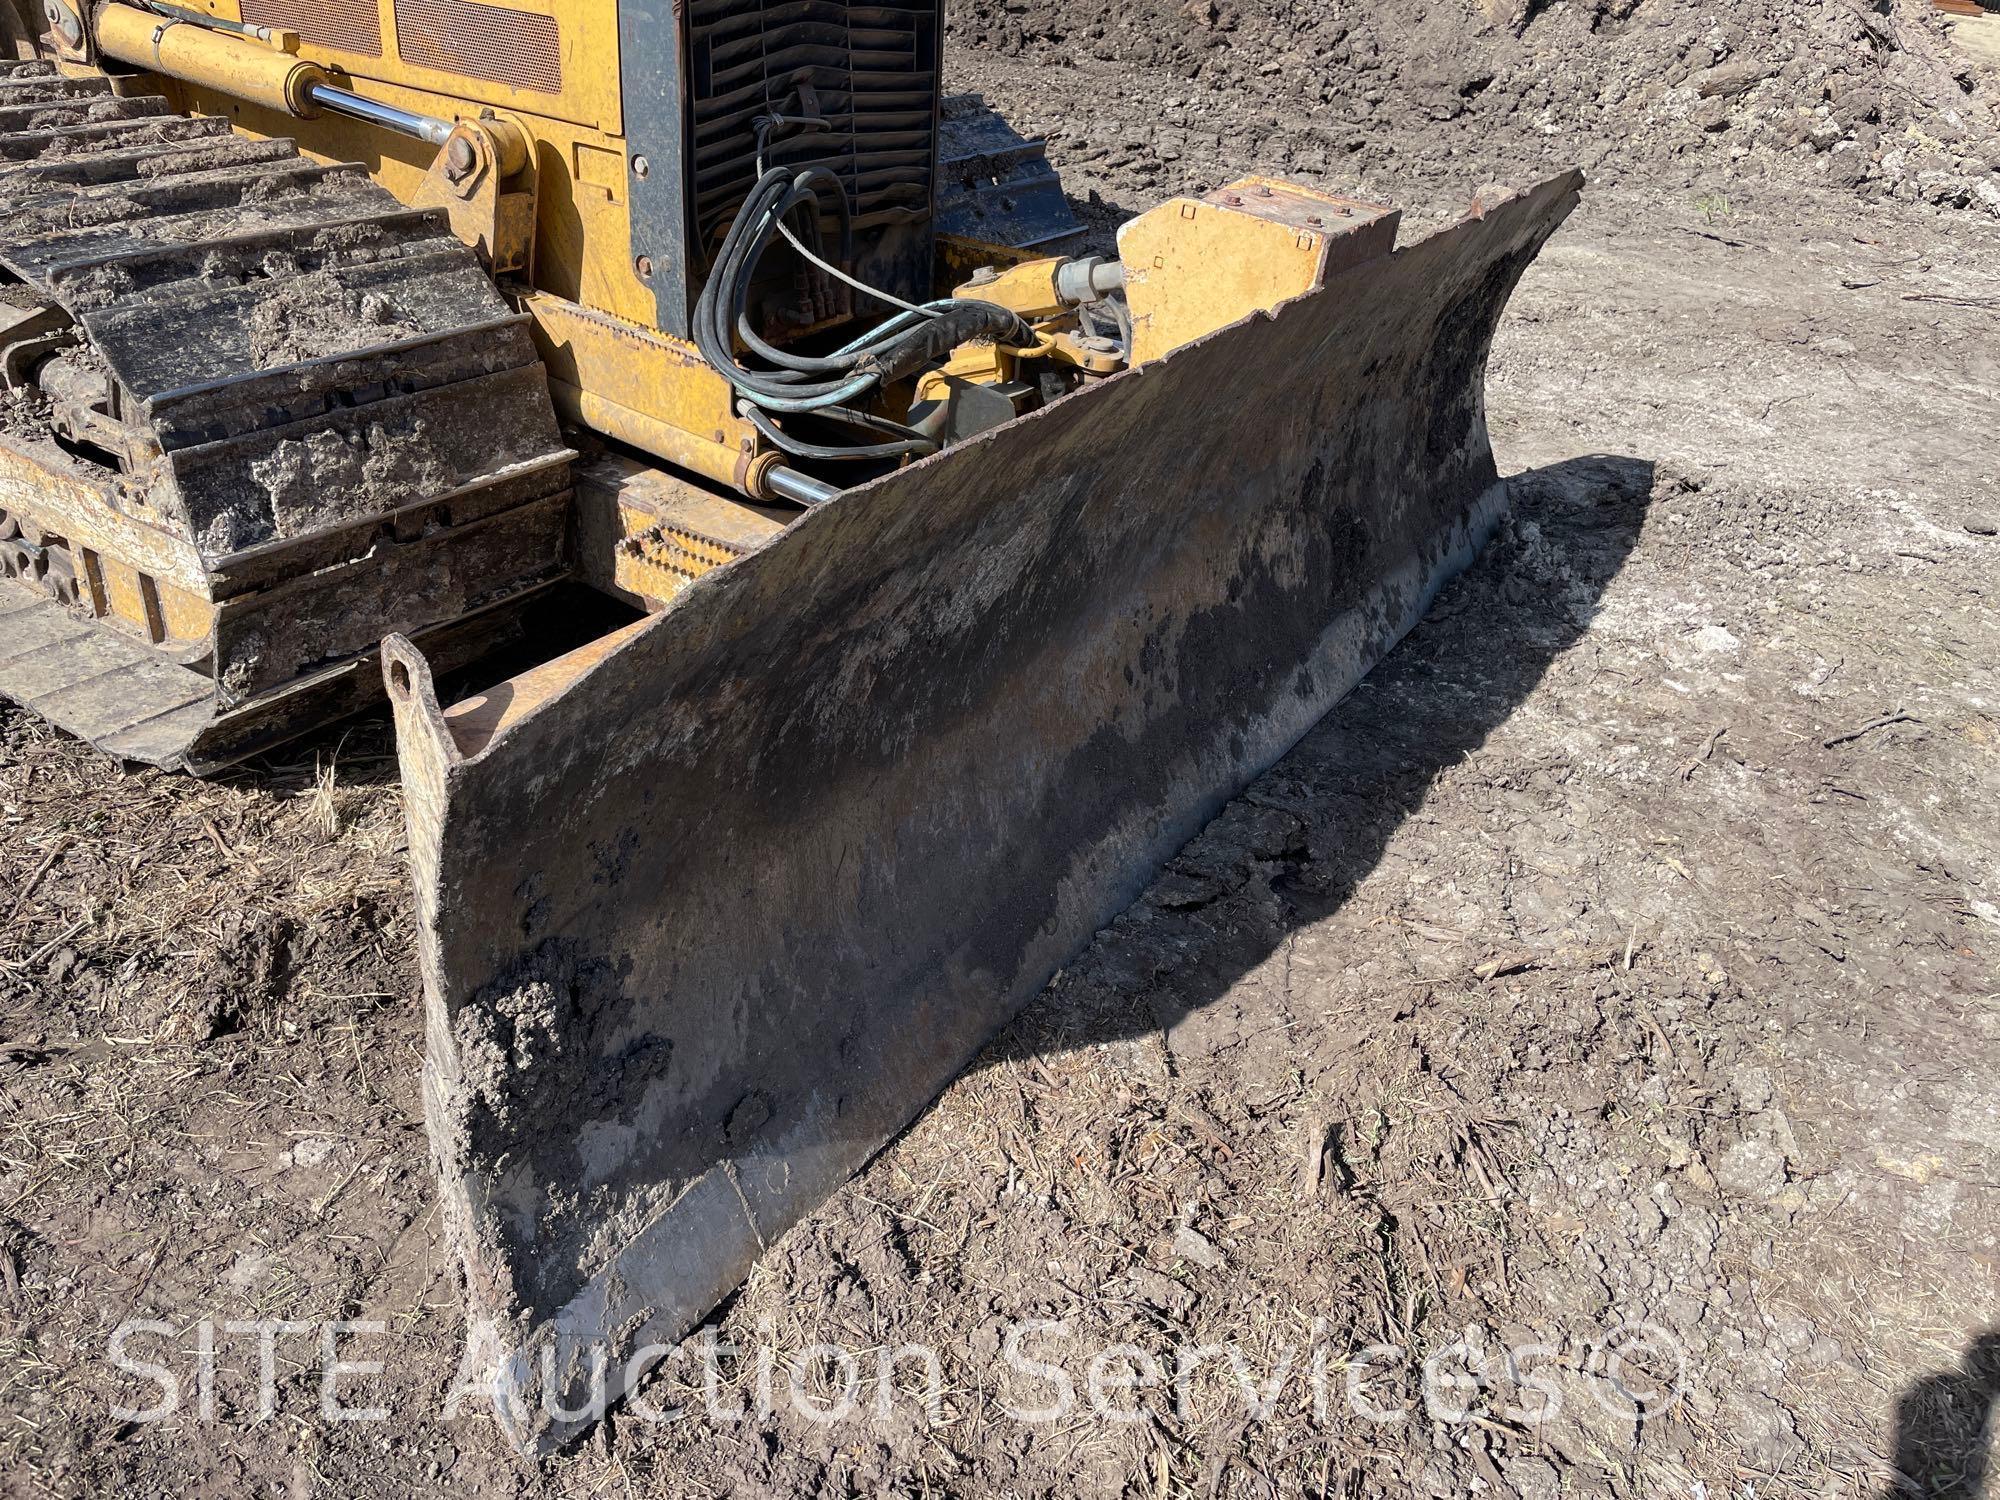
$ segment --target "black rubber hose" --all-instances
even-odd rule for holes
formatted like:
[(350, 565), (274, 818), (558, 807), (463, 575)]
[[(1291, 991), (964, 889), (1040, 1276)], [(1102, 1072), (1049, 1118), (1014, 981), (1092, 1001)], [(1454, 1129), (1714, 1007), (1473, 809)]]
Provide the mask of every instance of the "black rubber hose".
[(752, 188), (726, 232), (697, 302), (690, 332), (707, 362), (726, 373), (736, 368), (732, 352), (716, 338), (716, 312), (726, 288), (733, 300), (735, 269), (749, 225), (762, 217), (766, 201), (785, 179), (785, 172), (767, 172)]
[(999, 305), (973, 299), (955, 299), (937, 317), (915, 327), (908, 336), (881, 352), (865, 356), (856, 367), (858, 373), (875, 373), (885, 385), (912, 374), (935, 359), (946, 356), (961, 344), (983, 339), (1019, 345), (1033, 337), (1017, 314)]
[(812, 416), (859, 426), (881, 425), (887, 429), (908, 432), (911, 436), (889, 443), (858, 445), (838, 445), (816, 444), (780, 430), (767, 412), (748, 400), (739, 403), (739, 411), (773, 444), (792, 456), (818, 461), (852, 461), (926, 455), (936, 452), (939, 445), (914, 430), (880, 419), (870, 420), (846, 408), (829, 407), (813, 412)]
[[(823, 178), (834, 190), (843, 254), (851, 257), (851, 219), (842, 183), (825, 168), (813, 168), (789, 177), (789, 169), (779, 168), (765, 174), (752, 190), (726, 238), (697, 306), (696, 341), (706, 359), (725, 371), (740, 374), (742, 387), (791, 398), (828, 393), (848, 384), (853, 370), (867, 348), (820, 360), (776, 349), (757, 336), (747, 317), (747, 297), (757, 261), (775, 233), (775, 218), (809, 205), (816, 230), (819, 202), (813, 185)], [(748, 371), (736, 361), (720, 316), (724, 298), (734, 313), (734, 331), (754, 351), (782, 368), (770, 372)], [(837, 375), (838, 379), (808, 384), (801, 376), (813, 374)], [(755, 222), (762, 226), (747, 238), (736, 231)]]
[(805, 387), (802, 375), (827, 374), (842, 377), (829, 386), (822, 383), (822, 389), (837, 389), (850, 376), (864, 351), (858, 350), (823, 358), (796, 355), (770, 345), (758, 335), (747, 317), (747, 300), (757, 261), (776, 233), (776, 224), (802, 206), (813, 209), (808, 217), (812, 238), (817, 239), (819, 201), (811, 185), (815, 178), (823, 178), (833, 187), (841, 227), (842, 265), (851, 261), (852, 240), (851, 223), (843, 186), (832, 173), (821, 167), (799, 173), (792, 181), (790, 191), (746, 252), (733, 299), (736, 333), (751, 351), (781, 368), (765, 377), (785, 386), (787, 395), (799, 394)]
[[(813, 242), (820, 242), (818, 185), (823, 179), (834, 192), (844, 260), (851, 257), (852, 226), (843, 183), (825, 168), (773, 168), (757, 180), (731, 224), (697, 303), (692, 331), (700, 353), (746, 397), (744, 412), (766, 438), (795, 456), (825, 460), (887, 458), (935, 451), (935, 444), (912, 429), (839, 407), (832, 398), (847, 399), (914, 373), (966, 342), (982, 338), (1023, 344), (1033, 335), (1017, 314), (993, 304), (962, 298), (916, 319), (907, 310), (887, 320), (876, 334), (833, 356), (796, 356), (768, 344), (748, 325), (748, 299), (756, 267), (782, 221), (802, 207), (808, 209), (807, 232)], [(810, 403), (810, 412), (836, 422), (898, 433), (898, 441), (847, 447), (808, 443), (779, 429), (762, 400), (781, 410), (797, 403)], [(755, 354), (779, 368), (749, 370), (736, 356), (732, 332)]]
[[(758, 259), (774, 234), (776, 219), (802, 205), (818, 206), (810, 187), (802, 190), (788, 185), (786, 169), (776, 169), (758, 182), (733, 227), (697, 305), (695, 341), (706, 359), (729, 376), (740, 389), (789, 401), (837, 394), (852, 386), (859, 353), (831, 361), (825, 368), (837, 378), (811, 382), (804, 377), (819, 370), (752, 371), (744, 367), (734, 356), (723, 306), (725, 296), (739, 328), (747, 323), (747, 297)], [(741, 236), (738, 229), (754, 221), (760, 228)]]
[(801, 356), (771, 347), (757, 336), (745, 316), (738, 316), (737, 334), (756, 352), (788, 369), (809, 373), (828, 371), (852, 371), (862, 358), (903, 336), (915, 315), (904, 312), (882, 325), (876, 336), (837, 355), (820, 358)]
[[(811, 192), (814, 180), (824, 179), (831, 189), (839, 226), (839, 242), (836, 263), (845, 268), (851, 264), (853, 256), (853, 235), (851, 210), (844, 185), (830, 169), (814, 166), (798, 173), (793, 180), (794, 191)], [(817, 215), (812, 222), (817, 233)]]

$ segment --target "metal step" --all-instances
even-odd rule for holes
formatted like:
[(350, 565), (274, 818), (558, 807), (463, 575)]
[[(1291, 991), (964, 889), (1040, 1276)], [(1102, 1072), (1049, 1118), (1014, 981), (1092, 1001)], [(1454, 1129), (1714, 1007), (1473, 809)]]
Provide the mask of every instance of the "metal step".
[(206, 675), (174, 664), (147, 643), (87, 619), (22, 582), (0, 579), (0, 693), (60, 727), (122, 758), (163, 765), (173, 764), (214, 716), (212, 682)]

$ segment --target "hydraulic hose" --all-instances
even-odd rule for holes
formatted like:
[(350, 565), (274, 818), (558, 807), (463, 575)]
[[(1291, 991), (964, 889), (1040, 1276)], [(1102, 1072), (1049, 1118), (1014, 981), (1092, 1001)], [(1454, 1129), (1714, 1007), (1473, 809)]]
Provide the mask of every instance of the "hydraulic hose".
[(768, 440), (794, 456), (825, 462), (872, 460), (906, 456), (919, 457), (937, 451), (939, 444), (916, 430), (881, 419), (873, 419), (841, 407), (824, 408), (811, 414), (819, 419), (844, 421), (850, 425), (874, 427), (907, 435), (893, 442), (858, 445), (816, 444), (780, 430), (761, 408), (747, 400), (739, 403), (739, 411)]
[[(740, 397), (739, 408), (770, 442), (795, 456), (821, 461), (889, 458), (935, 451), (936, 442), (915, 430), (854, 409), (852, 403), (948, 354), (961, 343), (983, 338), (1024, 343), (1031, 334), (1011, 310), (971, 299), (943, 299), (918, 306), (900, 303), (841, 273), (864, 292), (902, 308), (883, 323), (827, 355), (807, 356), (776, 348), (756, 333), (747, 314), (750, 292), (762, 253), (781, 232), (817, 261), (821, 241), (822, 187), (829, 189), (838, 226), (840, 262), (852, 263), (852, 223), (843, 183), (824, 167), (776, 168), (761, 174), (729, 228), (696, 305), (691, 332), (703, 358), (728, 378)], [(778, 427), (773, 415), (810, 415), (892, 436), (892, 442), (843, 445), (809, 442)], [(785, 221), (805, 209), (801, 240)], [(748, 366), (737, 355), (737, 343), (765, 367)]]

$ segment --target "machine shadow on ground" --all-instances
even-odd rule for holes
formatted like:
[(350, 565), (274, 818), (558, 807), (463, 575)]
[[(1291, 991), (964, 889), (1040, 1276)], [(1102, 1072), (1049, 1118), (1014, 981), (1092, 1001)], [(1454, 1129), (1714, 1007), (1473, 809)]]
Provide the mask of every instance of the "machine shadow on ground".
[(2000, 1406), (2000, 1327), (1984, 1332), (1969, 1345), (1958, 1367), (1933, 1373), (1911, 1383), (1896, 1403), (1893, 1459), (1894, 1481), (1883, 1492), (1883, 1500), (1914, 1494), (1938, 1500), (1984, 1500), (1989, 1494), (1989, 1463), (1996, 1411)]
[[(1579, 643), (1643, 530), (1656, 479), (1653, 462), (1626, 456), (1588, 455), (1513, 476), (1511, 517), (1472, 568), (1448, 585), (1420, 625), (1279, 762), (1181, 851), (1138, 902), (1102, 931), (977, 1059), (974, 1067), (1157, 1034), (1173, 1049), (1175, 1029), (1220, 999), (1299, 930), (1333, 915), (1375, 866), (1401, 823), (1421, 806), (1434, 779), (1475, 752), (1533, 691), (1553, 661)], [(1235, 816), (1244, 806), (1277, 809), (1275, 820)], [(1249, 901), (1227, 899), (1255, 882), (1263, 889)]]

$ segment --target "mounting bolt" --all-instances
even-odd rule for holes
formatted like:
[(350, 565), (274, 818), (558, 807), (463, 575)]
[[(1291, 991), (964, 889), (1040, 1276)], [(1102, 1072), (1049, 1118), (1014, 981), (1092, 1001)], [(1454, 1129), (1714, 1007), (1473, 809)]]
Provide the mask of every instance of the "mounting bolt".
[(1272, 190), (1268, 185), (1258, 184), (1254, 190), (1255, 194), (1259, 197), (1267, 198), (1272, 196)]
[(1239, 194), (1232, 192), (1228, 192), (1223, 195), (1223, 201), (1226, 205), (1233, 206), (1240, 206), (1242, 202), (1242, 198)]
[(445, 175), (448, 180), (454, 183), (462, 182), (471, 174), (477, 163), (477, 155), (470, 141), (462, 135), (453, 135), (446, 148)]
[(1308, 226), (1316, 228), (1323, 226), (1324, 221), (1322, 216), (1316, 215), (1308, 215), (1305, 221)]
[(653, 274), (653, 263), (649, 255), (640, 255), (636, 260), (635, 264), (638, 275), (643, 279), (650, 280)]
[(632, 158), (631, 167), (632, 172), (637, 178), (646, 179), (650, 173), (650, 160), (644, 155), (637, 155)]

